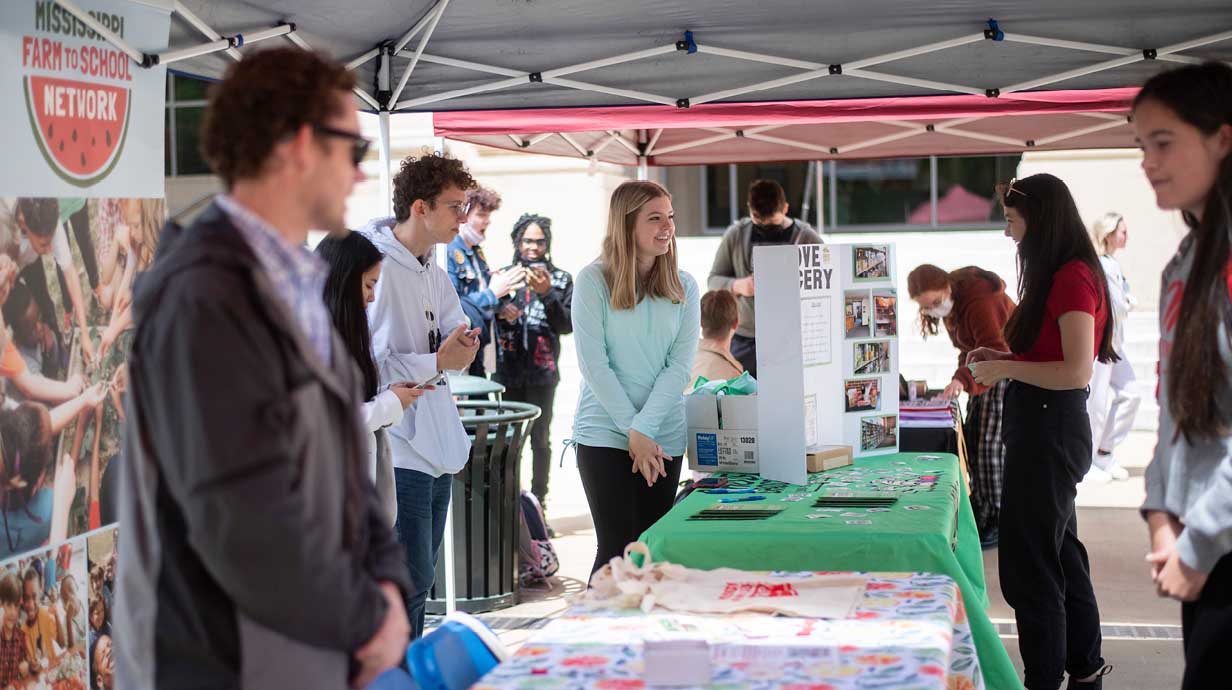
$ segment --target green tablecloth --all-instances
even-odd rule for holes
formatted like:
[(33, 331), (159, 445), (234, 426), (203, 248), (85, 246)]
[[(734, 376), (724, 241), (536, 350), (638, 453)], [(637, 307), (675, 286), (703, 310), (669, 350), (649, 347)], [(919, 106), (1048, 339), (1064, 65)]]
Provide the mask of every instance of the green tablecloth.
[[(899, 454), (857, 460), (853, 466), (811, 475), (808, 488), (762, 480), (754, 475), (726, 475), (733, 486), (754, 486), (767, 500), (740, 504), (758, 508), (773, 504), (787, 506), (782, 513), (763, 521), (687, 521), (688, 517), (728, 497), (694, 492), (642, 535), (654, 559), (705, 569), (728, 567), (750, 570), (826, 571), (933, 572), (951, 576), (960, 586), (988, 689), (1013, 690), (1022, 687), (1008, 654), (986, 612), (988, 604), (979, 539), (972, 510), (960, 478), (956, 455)], [(886, 511), (864, 508), (816, 509), (813, 502), (821, 493), (858, 492), (878, 489), (897, 489), (901, 498)]]

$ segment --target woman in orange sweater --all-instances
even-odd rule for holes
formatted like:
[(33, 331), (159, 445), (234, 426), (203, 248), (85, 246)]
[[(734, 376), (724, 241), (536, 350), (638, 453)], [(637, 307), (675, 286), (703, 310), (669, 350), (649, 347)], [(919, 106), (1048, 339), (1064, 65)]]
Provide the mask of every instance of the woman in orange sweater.
[(998, 541), (998, 522), (1005, 453), (1001, 433), (1002, 402), (1008, 382), (1004, 380), (989, 388), (976, 382), (966, 364), (967, 353), (977, 348), (988, 347), (1002, 351), (1007, 349), (1003, 333), (1003, 327), (1016, 306), (1006, 293), (1004, 281), (995, 273), (972, 266), (948, 272), (934, 265), (924, 263), (908, 275), (908, 294), (920, 307), (921, 329), (924, 338), (939, 334), (939, 325), (943, 324), (954, 346), (959, 350), (958, 365), (950, 382), (943, 391), (943, 398), (954, 399), (964, 392), (970, 396), (964, 434), (970, 458), (971, 500), (984, 549), (995, 547)]

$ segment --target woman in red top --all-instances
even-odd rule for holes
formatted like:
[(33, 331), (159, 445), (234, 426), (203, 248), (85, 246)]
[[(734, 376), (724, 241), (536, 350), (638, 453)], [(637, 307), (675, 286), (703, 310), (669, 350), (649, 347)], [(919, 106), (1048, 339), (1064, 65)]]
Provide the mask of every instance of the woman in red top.
[(967, 357), (976, 382), (988, 386), (1009, 378), (1004, 405), (1005, 476), (1000, 519), (999, 569), (1003, 595), (1015, 611), (1026, 686), (1032, 690), (1056, 690), (1067, 671), (1070, 689), (1102, 689), (1102, 677), (1109, 669), (1102, 658), (1099, 611), (1091, 583), (1086, 549), (1078, 539), (1075, 509), (1076, 487), (1092, 464), (1092, 437), (1085, 406), (1094, 361), (1117, 361), (1112, 348), (1112, 322), (1105, 276), (1067, 186), (1053, 175), (1041, 174), (1015, 181), (997, 191), (1006, 211), (1007, 233), (1018, 244), (1019, 304), (1004, 328), (1009, 353), (981, 347)]
[(924, 264), (912, 270), (907, 279), (908, 294), (920, 307), (921, 331), (925, 339), (939, 332), (942, 324), (958, 352), (958, 366), (941, 396), (955, 400), (963, 391), (969, 394), (964, 432), (968, 454), (970, 477), (970, 497), (983, 549), (997, 547), (999, 516), (1004, 470), (1004, 445), (1002, 441), (1002, 414), (1004, 393), (1009, 382), (1003, 381), (990, 388), (977, 383), (966, 365), (967, 353), (982, 347), (1003, 351), (1008, 349), (1003, 334), (1004, 326), (1016, 306), (1005, 291), (1005, 282), (995, 273), (971, 265), (949, 273), (932, 264)]

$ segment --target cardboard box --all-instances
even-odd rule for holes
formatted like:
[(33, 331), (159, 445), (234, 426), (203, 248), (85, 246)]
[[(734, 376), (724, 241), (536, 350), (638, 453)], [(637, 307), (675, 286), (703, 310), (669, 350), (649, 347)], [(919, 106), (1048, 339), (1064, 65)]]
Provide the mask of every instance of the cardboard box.
[(685, 397), (686, 405), (689, 468), (697, 471), (759, 473), (759, 467), (757, 454), (758, 418), (757, 396), (723, 396), (691, 395)]
[(853, 447), (845, 445), (834, 445), (830, 446), (824, 446), (815, 452), (807, 454), (807, 471), (811, 473), (835, 469), (853, 464)]

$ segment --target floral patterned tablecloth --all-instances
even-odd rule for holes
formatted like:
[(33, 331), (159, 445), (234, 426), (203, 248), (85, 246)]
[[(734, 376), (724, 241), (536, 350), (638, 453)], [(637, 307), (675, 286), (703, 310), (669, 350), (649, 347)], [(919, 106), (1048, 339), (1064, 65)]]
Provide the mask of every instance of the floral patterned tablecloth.
[[(707, 639), (712, 645), (713, 673), (706, 690), (982, 690), (985, 686), (958, 587), (949, 576), (920, 573), (870, 573), (866, 591), (853, 617), (842, 620), (805, 619), (759, 615), (707, 616), (675, 613), (659, 608), (648, 615), (636, 610), (596, 610), (576, 605), (529, 639), (512, 658), (489, 673), (471, 690), (643, 690), (646, 686), (643, 675), (642, 640), (684, 634)], [(817, 653), (774, 655), (779, 640), (783, 647), (812, 649)], [(799, 577), (802, 573), (769, 573), (768, 577)]]

